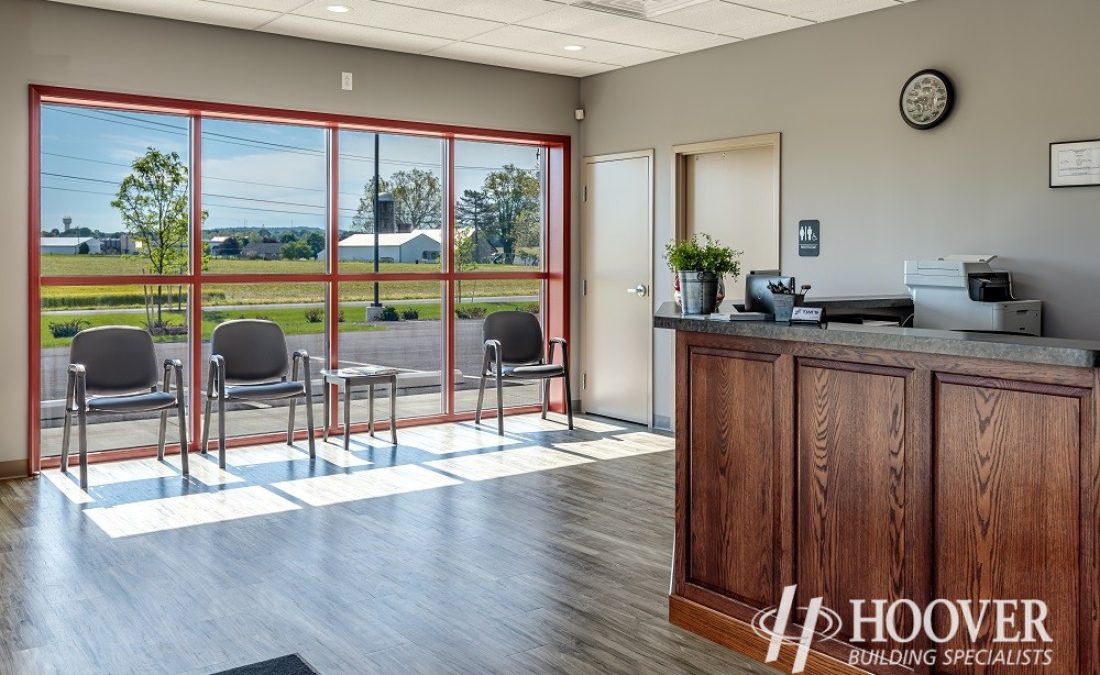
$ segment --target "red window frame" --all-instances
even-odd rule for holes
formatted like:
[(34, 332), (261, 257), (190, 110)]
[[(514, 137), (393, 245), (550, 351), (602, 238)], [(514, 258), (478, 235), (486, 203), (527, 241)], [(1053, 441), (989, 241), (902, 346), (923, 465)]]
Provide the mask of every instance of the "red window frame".
[[(570, 336), (570, 292), (571, 137), (567, 136), (323, 113), (137, 95), (31, 84), (29, 90), (28, 331), (28, 475), (59, 465), (59, 457), (41, 458), (41, 353), (40, 340), (41, 287), (60, 286), (141, 284), (155, 281), (190, 285), (189, 326), (201, 326), (203, 283), (278, 282), (318, 282), (327, 284), (327, 321), (328, 365), (334, 368), (339, 358), (338, 307), (340, 282), (438, 281), (445, 286), (443, 305), (445, 340), (444, 412), (440, 415), (399, 420), (398, 426), (411, 426), (473, 419), (473, 412), (455, 412), (453, 367), (455, 350), (454, 297), (456, 283), (463, 280), (541, 279), (547, 335)], [(201, 247), (192, 244), (190, 273), (180, 275), (42, 276), (40, 254), (40, 112), (42, 104), (64, 104), (187, 115), (191, 121), (191, 224), (201, 222), (202, 160), (201, 128), (203, 118), (212, 118), (310, 125), (328, 130), (330, 187), (326, 272), (305, 274), (204, 274), (201, 270)], [(443, 139), (448, 145), (445, 215), (448, 242), (453, 241), (455, 140), (466, 140), (536, 145), (547, 149), (546, 224), (543, 246), (544, 268), (538, 272), (454, 272), (454, 246), (448, 245), (442, 270), (431, 273), (371, 273), (341, 274), (336, 252), (339, 228), (339, 132), (344, 129), (371, 132), (413, 134)], [(197, 451), (199, 444), (202, 369), (201, 334), (192, 329), (189, 336), (190, 362), (189, 451)], [(157, 448), (153, 445), (89, 453), (89, 462), (153, 456)], [(227, 438), (227, 447), (275, 441), (285, 437), (281, 432)], [(564, 412), (564, 387), (557, 381), (551, 389), (550, 409)], [(510, 414), (537, 411), (538, 406), (508, 408)], [(335, 427), (336, 406), (332, 406), (330, 419), (323, 422)], [(366, 424), (351, 424), (354, 432), (366, 431)], [(168, 452), (179, 452), (178, 443), (168, 446)], [(295, 435), (305, 439), (305, 430)]]

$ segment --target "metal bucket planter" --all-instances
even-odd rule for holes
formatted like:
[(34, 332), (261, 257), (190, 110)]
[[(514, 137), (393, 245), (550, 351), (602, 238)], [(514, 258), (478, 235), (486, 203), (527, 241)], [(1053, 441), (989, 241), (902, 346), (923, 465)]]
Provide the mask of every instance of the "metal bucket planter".
[(792, 294), (779, 294), (773, 294), (773, 303), (775, 310), (775, 321), (780, 322), (788, 322), (791, 320), (796, 297)]
[(718, 277), (711, 273), (699, 271), (678, 271), (681, 296), (681, 309), (683, 314), (707, 314), (715, 312), (718, 287)]

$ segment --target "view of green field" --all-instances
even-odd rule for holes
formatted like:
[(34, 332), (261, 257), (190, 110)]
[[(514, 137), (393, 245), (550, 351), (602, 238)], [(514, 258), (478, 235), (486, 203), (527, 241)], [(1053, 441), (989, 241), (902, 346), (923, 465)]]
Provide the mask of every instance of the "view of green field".
[[(274, 283), (270, 281), (237, 283), (218, 282), (215, 275), (226, 272), (219, 263), (232, 263), (238, 274), (243, 263), (258, 273), (290, 274), (316, 272), (302, 268), (308, 261), (276, 260), (272, 261), (212, 260), (209, 265), (203, 289), (203, 313), (202, 338), (208, 340), (214, 327), (222, 321), (241, 318), (267, 318), (280, 324), (288, 335), (323, 334), (328, 323), (324, 317), (323, 286), (319, 283)], [(108, 325), (147, 326), (147, 297), (161, 296), (161, 319), (178, 333), (156, 335), (157, 342), (185, 342), (187, 287), (178, 285), (108, 286), (42, 286), (41, 347), (66, 347), (77, 329)], [(475, 317), (503, 309), (526, 309), (538, 306), (531, 301), (539, 296), (541, 282), (536, 279), (508, 279), (504, 280), (465, 280), (456, 283), (456, 300), (460, 318)], [(377, 285), (381, 304), (393, 303), (400, 318), (413, 317), (424, 322), (440, 320), (442, 283), (435, 280), (386, 281)], [(43, 255), (43, 275), (114, 275), (141, 272), (140, 259), (132, 256)], [(365, 304), (374, 300), (375, 283), (350, 282), (340, 285), (341, 331), (363, 331), (382, 330), (385, 323), (365, 321)], [(382, 263), (381, 272), (404, 273), (428, 270), (416, 264)], [(478, 266), (478, 270), (531, 272), (531, 267), (490, 264)], [(341, 270), (350, 273), (374, 271), (371, 262), (351, 262), (341, 265)]]
[[(203, 293), (203, 306), (227, 306), (318, 302), (316, 287), (298, 284), (279, 284), (268, 281), (253, 283), (218, 283), (216, 278), (206, 277), (205, 284), (217, 284), (216, 290), (205, 286)], [(87, 309), (108, 307), (135, 308), (145, 305), (141, 287), (94, 286), (54, 287), (43, 286), (41, 293), (42, 308), (47, 311), (65, 309)], [(42, 258), (42, 276), (116, 275), (141, 273), (141, 259), (133, 256), (49, 255)], [(493, 296), (505, 297), (538, 295), (540, 281), (535, 279), (516, 279), (487, 281), (463, 280), (462, 296), (467, 296), (491, 285)], [(380, 285), (380, 301), (409, 300), (437, 297), (440, 291), (439, 281), (388, 281)], [(274, 260), (270, 261), (212, 260), (206, 272), (211, 275), (227, 272), (219, 263), (233, 263), (239, 274), (241, 264), (256, 265), (253, 273), (276, 274), (317, 273), (317, 269), (304, 269), (308, 261)], [(405, 263), (380, 263), (380, 273), (430, 272), (423, 266)], [(355, 291), (343, 292), (342, 299), (346, 301), (373, 301), (373, 286), (356, 284)], [(517, 272), (532, 272), (532, 267), (485, 264), (465, 271)], [(341, 271), (349, 274), (373, 272), (373, 263), (357, 261), (340, 264)]]

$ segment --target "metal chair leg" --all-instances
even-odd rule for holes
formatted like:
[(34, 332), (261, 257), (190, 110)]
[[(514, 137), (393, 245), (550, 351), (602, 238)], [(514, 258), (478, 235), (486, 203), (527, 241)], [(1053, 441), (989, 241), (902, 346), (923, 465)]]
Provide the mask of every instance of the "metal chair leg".
[(293, 445), (293, 437), (295, 417), (295, 411), (297, 399), (291, 397), (289, 407), (289, 416), (287, 434), (287, 445)]
[(568, 423), (568, 429), (572, 431), (574, 427), (573, 420), (573, 413), (571, 391), (570, 381), (568, 368), (566, 368), (564, 378), (565, 401)]
[(323, 417), (322, 428), (323, 426), (322, 437), (324, 443), (328, 441), (331, 420), (330, 415), (330, 391), (331, 387), (326, 378), (323, 382)]
[(550, 396), (550, 384), (551, 380), (547, 377), (543, 382), (541, 419), (545, 420), (547, 419), (548, 411), (548, 404)]
[(80, 463), (80, 486), (82, 490), (87, 490), (88, 486), (88, 468), (87, 445), (87, 412), (82, 406), (78, 413), (78, 447)]
[(72, 410), (65, 410), (64, 420), (60, 470), (63, 473), (67, 473), (68, 469), (69, 450), (70, 444)]
[(184, 401), (181, 396), (177, 408), (178, 422), (179, 426), (180, 448), (182, 475), (189, 476), (189, 460), (186, 419), (186, 413)]
[(160, 414), (158, 444), (158, 452), (157, 457), (158, 461), (164, 461), (165, 455), (166, 432), (167, 426), (167, 410), (163, 410)]
[(497, 394), (497, 417), (498, 435), (503, 436), (504, 434), (503, 397), (503, 393), (502, 378), (500, 377), (499, 372), (495, 377), (496, 390)]
[(397, 379), (395, 374), (391, 379), (390, 388), (390, 422), (391, 436), (393, 445), (397, 445), (396, 414)]
[(480, 379), (477, 403), (475, 414), (475, 424), (481, 424), (482, 409), (483, 405), (486, 381), (486, 376), (483, 368), (483, 373)]
[(350, 451), (350, 438), (351, 432), (350, 428), (351, 422), (350, 406), (352, 395), (351, 383), (349, 379), (345, 384), (343, 388), (343, 445), (345, 451)]
[(315, 458), (316, 454), (314, 432), (314, 423), (313, 400), (312, 391), (307, 386), (306, 395), (306, 414), (309, 454), (311, 459)]
[(225, 401), (224, 396), (219, 396), (218, 401), (218, 416), (219, 438), (219, 468), (226, 469), (226, 441), (225, 418)]
[(374, 415), (375, 395), (375, 391), (374, 384), (368, 384), (368, 401), (369, 405), (368, 422), (368, 433), (372, 439), (375, 435), (375, 419)]
[(203, 422), (201, 448), (201, 454), (208, 454), (208, 448), (211, 416), (212, 404), (212, 400), (208, 395), (205, 402), (204, 421)]

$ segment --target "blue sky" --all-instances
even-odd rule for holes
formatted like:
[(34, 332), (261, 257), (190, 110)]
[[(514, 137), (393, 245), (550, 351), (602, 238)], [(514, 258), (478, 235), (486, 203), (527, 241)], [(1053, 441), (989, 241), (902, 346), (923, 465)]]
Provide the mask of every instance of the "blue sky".
[[(207, 227), (323, 227), (326, 178), (325, 131), (319, 128), (213, 119), (203, 119), (203, 206), (208, 212)], [(108, 232), (122, 230), (117, 213), (110, 205), (119, 183), (129, 172), (130, 163), (150, 147), (177, 152), (188, 165), (188, 121), (185, 117), (113, 110), (49, 105), (42, 107), (42, 229), (62, 228), (62, 217), (72, 216), (74, 228), (84, 226)], [(456, 194), (480, 187), (489, 171), (509, 163), (533, 170), (537, 165), (536, 147), (458, 141), (456, 145)], [(349, 229), (364, 186), (373, 174), (374, 133), (340, 131), (340, 228)], [(437, 139), (385, 134), (380, 139), (382, 177), (388, 177), (399, 170), (417, 168), (442, 176), (444, 143)]]

